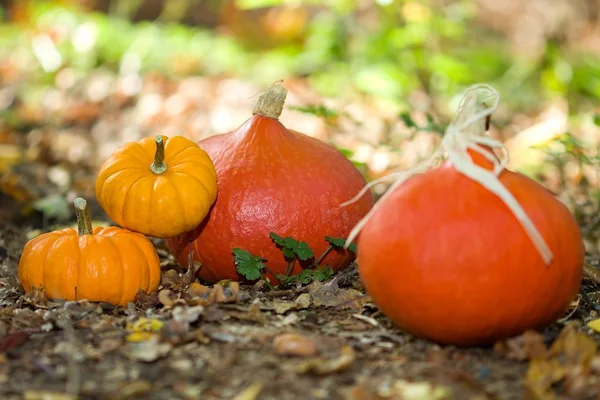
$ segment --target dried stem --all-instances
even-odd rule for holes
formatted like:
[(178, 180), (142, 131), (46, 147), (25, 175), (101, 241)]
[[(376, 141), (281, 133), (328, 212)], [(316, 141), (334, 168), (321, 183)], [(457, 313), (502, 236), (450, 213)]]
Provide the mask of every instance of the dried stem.
[(74, 200), (74, 204), (78, 227), (78, 236), (88, 235), (92, 235), (93, 231), (91, 219), (86, 199), (79, 197)]
[(167, 169), (167, 165), (164, 160), (165, 155), (164, 152), (164, 143), (162, 135), (157, 135), (155, 140), (156, 144), (156, 151), (153, 163), (150, 165), (150, 169), (153, 173), (158, 175), (164, 173)]
[(261, 93), (253, 110), (253, 115), (259, 115), (271, 118), (278, 119), (283, 109), (287, 93), (287, 89), (281, 85), (280, 81), (278, 81), (269, 86), (265, 91)]

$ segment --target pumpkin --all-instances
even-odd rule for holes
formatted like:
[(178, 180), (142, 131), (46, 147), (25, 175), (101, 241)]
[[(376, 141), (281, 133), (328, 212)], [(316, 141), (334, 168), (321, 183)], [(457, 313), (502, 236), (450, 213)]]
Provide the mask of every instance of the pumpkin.
[[(299, 241), (305, 241), (318, 255), (328, 247), (325, 236), (346, 238), (353, 227), (373, 205), (372, 197), (366, 196), (349, 207), (341, 208), (340, 203), (361, 189), (366, 183), (362, 175), (350, 161), (334, 147), (308, 135), (287, 128), (278, 120), (283, 108), (287, 91), (280, 83), (275, 83), (260, 95), (254, 108), (253, 115), (234, 131), (209, 137), (198, 143), (209, 154), (215, 165), (219, 187), (219, 195), (208, 216), (196, 230), (165, 240), (169, 249), (181, 264), (187, 265), (189, 253), (193, 251), (193, 258), (202, 264), (198, 275), (207, 282), (214, 282), (225, 279), (242, 280), (236, 269), (232, 252), (233, 248), (242, 248), (257, 256), (267, 259), (266, 264), (270, 272), (264, 275), (273, 282), (277, 281), (273, 274), (297, 274), (315, 260), (295, 261), (290, 272), (283, 253), (269, 237), (271, 232), (283, 237), (290, 236)], [(321, 263), (338, 270), (348, 265), (355, 255), (342, 248), (329, 253)]]
[(145, 138), (138, 142), (127, 143), (119, 148), (104, 162), (99, 171), (95, 187), (97, 199), (104, 210), (112, 220), (122, 227), (150, 236), (163, 238), (177, 235), (195, 228), (206, 216), (217, 195), (216, 171), (210, 157), (194, 142), (182, 136), (168, 137), (159, 135), (155, 138)]
[(161, 280), (159, 258), (153, 245), (144, 235), (117, 227), (92, 227), (86, 200), (77, 197), (74, 202), (77, 217), (78, 229), (68, 228), (43, 234), (31, 239), (24, 247), (18, 267), (18, 278), (25, 291), (29, 292), (34, 289), (43, 288), (48, 297), (73, 301), (81, 299), (92, 301), (101, 301), (117, 305), (125, 305), (134, 299), (139, 290), (149, 293), (157, 289)]
[(497, 91), (486, 85), (474, 87), (465, 97), (461, 112), (445, 134), (441, 149), (430, 161), (438, 160), (443, 151), (448, 153), (448, 159), (438, 168), (430, 169), (431, 162), (425, 162), (411, 171), (401, 171), (398, 180), (377, 203), (370, 214), (357, 225), (350, 238), (360, 232), (357, 259), (359, 274), (367, 293), (383, 313), (406, 332), (438, 343), (464, 346), (485, 345), (520, 334), (529, 329), (541, 329), (561, 317), (577, 294), (582, 280), (584, 257), (584, 245), (577, 223), (566, 206), (539, 183), (519, 173), (509, 170), (492, 149), (499, 148), (505, 150), (501, 144), (485, 136), (484, 117), (490, 113), (494, 106), (482, 108), (481, 94), (497, 100)]

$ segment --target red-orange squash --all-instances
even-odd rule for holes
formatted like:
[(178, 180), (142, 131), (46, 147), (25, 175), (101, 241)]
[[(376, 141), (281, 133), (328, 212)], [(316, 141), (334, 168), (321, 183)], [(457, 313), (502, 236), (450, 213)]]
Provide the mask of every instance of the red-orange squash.
[[(232, 254), (232, 248), (241, 248), (266, 259), (268, 268), (276, 274), (285, 274), (288, 262), (269, 236), (270, 232), (307, 242), (317, 256), (329, 246), (324, 236), (347, 237), (352, 227), (372, 208), (373, 200), (369, 195), (350, 206), (342, 208), (340, 204), (355, 195), (366, 183), (362, 175), (346, 157), (333, 147), (321, 141), (285, 127), (278, 119), (283, 107), (287, 91), (278, 83), (273, 85), (259, 97), (252, 117), (232, 132), (210, 137), (198, 143), (213, 160), (217, 173), (218, 197), (206, 220), (196, 229), (178, 237), (165, 239), (167, 246), (181, 264), (187, 265), (189, 252), (193, 251), (194, 259), (202, 263), (198, 276), (209, 282), (225, 279), (240, 280)], [(327, 255), (323, 262), (338, 270), (348, 265), (354, 254), (344, 250), (336, 250)], [(291, 274), (299, 273), (302, 269), (297, 260)]]
[(157, 289), (161, 279), (159, 259), (153, 244), (141, 234), (117, 227), (92, 227), (85, 199), (79, 198), (74, 201), (79, 227), (77, 231), (71, 228), (53, 231), (39, 236), (29, 241), (24, 247), (18, 269), (19, 280), (25, 291), (29, 292), (35, 288), (44, 288), (47, 297), (68, 300), (86, 299), (90, 301), (100, 301), (123, 306), (134, 299), (139, 290), (149, 293)]
[[(449, 160), (441, 166), (406, 180), (379, 203), (361, 231), (357, 259), (360, 277), (367, 292), (381, 311), (406, 332), (443, 344), (466, 345), (487, 345), (499, 340), (520, 334), (526, 330), (543, 328), (563, 315), (580, 288), (584, 258), (584, 248), (578, 225), (566, 206), (540, 184), (521, 174), (503, 168), (497, 177), (522, 207), (545, 241), (553, 256), (548, 264), (515, 216), (502, 200), (479, 183), (459, 172)], [(490, 170), (493, 164), (479, 153), (467, 150), (475, 164)]]

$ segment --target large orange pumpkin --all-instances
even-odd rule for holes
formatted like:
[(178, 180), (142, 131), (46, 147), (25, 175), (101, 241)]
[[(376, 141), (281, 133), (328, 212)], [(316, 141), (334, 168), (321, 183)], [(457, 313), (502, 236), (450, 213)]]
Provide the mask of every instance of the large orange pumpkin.
[[(564, 313), (580, 288), (584, 258), (584, 248), (578, 225), (565, 205), (540, 184), (521, 174), (503, 168), (497, 178), (523, 209), (547, 245), (547, 250), (538, 251), (521, 223), (501, 199), (481, 184), (459, 171), (450, 159), (440, 167), (407, 179), (377, 205), (361, 231), (358, 246), (358, 261), (360, 277), (367, 292), (384, 314), (405, 331), (444, 344), (467, 345), (483, 345), (522, 333), (526, 330), (542, 328), (553, 322)], [(468, 149), (474, 165), (492, 171), (494, 156)]]
[(101, 301), (118, 305), (125, 305), (134, 299), (139, 290), (149, 293), (157, 289), (161, 281), (159, 258), (153, 245), (144, 235), (116, 227), (92, 227), (85, 199), (79, 198), (74, 201), (79, 226), (78, 231), (71, 228), (49, 232), (30, 240), (24, 247), (18, 269), (19, 281), (26, 292), (42, 287), (45, 291), (48, 297), (69, 300), (86, 299), (90, 301)]
[(99, 171), (95, 187), (97, 199), (106, 213), (120, 226), (153, 237), (165, 237), (174, 236), (195, 228), (205, 217), (216, 198), (217, 191), (216, 172), (209, 156), (194, 142), (182, 136), (167, 137), (159, 134), (154, 138), (144, 138), (138, 142), (125, 143), (104, 162)]
[[(275, 274), (285, 274), (288, 262), (269, 236), (270, 232), (307, 242), (317, 256), (329, 246), (324, 236), (347, 237), (352, 227), (372, 208), (372, 197), (366, 196), (349, 207), (341, 208), (340, 204), (361, 189), (366, 183), (362, 175), (346, 157), (333, 147), (321, 141), (285, 127), (278, 119), (283, 107), (287, 91), (278, 83), (273, 85), (259, 97), (252, 117), (233, 132), (210, 137), (198, 143), (210, 156), (216, 168), (219, 194), (206, 220), (195, 230), (174, 238), (166, 238), (166, 244), (181, 264), (187, 265), (189, 252), (193, 251), (194, 259), (202, 263), (198, 276), (211, 283), (225, 278), (239, 280), (231, 250), (237, 246), (268, 260), (266, 264)], [(354, 255), (344, 250), (336, 250), (327, 255), (323, 262), (338, 270), (349, 264)], [(297, 260), (291, 274), (299, 273), (303, 268)]]

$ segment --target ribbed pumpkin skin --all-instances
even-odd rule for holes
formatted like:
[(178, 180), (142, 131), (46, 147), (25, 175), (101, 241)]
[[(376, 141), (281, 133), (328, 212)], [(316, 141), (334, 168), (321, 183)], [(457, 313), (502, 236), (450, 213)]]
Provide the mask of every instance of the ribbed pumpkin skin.
[[(198, 143), (210, 156), (216, 167), (219, 192), (217, 199), (207, 219), (196, 230), (164, 241), (180, 263), (186, 266), (190, 249), (194, 251), (194, 258), (202, 263), (199, 276), (210, 283), (223, 279), (239, 280), (231, 250), (237, 246), (267, 259), (267, 266), (276, 273), (285, 274), (287, 263), (282, 252), (270, 239), (269, 232), (307, 242), (318, 257), (328, 246), (324, 236), (346, 237), (354, 225), (366, 214), (373, 204), (372, 195), (366, 195), (359, 201), (342, 209), (339, 204), (350, 199), (358, 193), (366, 183), (361, 174), (348, 159), (335, 148), (314, 138), (286, 128), (275, 118), (255, 115), (233, 132), (210, 137)], [(347, 251), (332, 251), (323, 261), (336, 270), (348, 265), (354, 255)], [(301, 266), (297, 261), (293, 273), (301, 273)]]
[(174, 236), (193, 229), (204, 219), (216, 197), (217, 189), (215, 169), (209, 156), (194, 142), (180, 136), (170, 138), (163, 136), (165, 145), (164, 160), (168, 167), (164, 173), (158, 175), (152, 172), (149, 167), (153, 162), (156, 150), (155, 138), (145, 138), (138, 142), (133, 142), (123, 145), (104, 162), (99, 172), (95, 188), (98, 201), (104, 210), (114, 222), (123, 227), (153, 237), (165, 237)]
[(405, 331), (441, 344), (468, 345), (486, 345), (521, 333), (528, 329), (544, 328), (561, 316), (579, 291), (583, 272), (584, 248), (579, 229), (569, 210), (544, 187), (523, 175), (505, 170), (499, 178), (522, 206), (546, 241), (555, 256), (550, 265), (546, 265), (521, 226), (505, 204), (482, 186), (456, 171), (448, 161), (439, 168), (410, 178), (381, 204), (361, 232), (358, 253), (359, 274), (367, 292), (385, 315)]
[(78, 232), (70, 228), (43, 234), (31, 240), (25, 245), (19, 264), (18, 278), (27, 293), (34, 288), (43, 287), (48, 297), (69, 300), (87, 299), (91, 301), (101, 301), (123, 306), (134, 299), (140, 289), (148, 293), (157, 289), (161, 280), (159, 258), (151, 242), (141, 234), (116, 227), (95, 227), (92, 235), (78, 236)]

